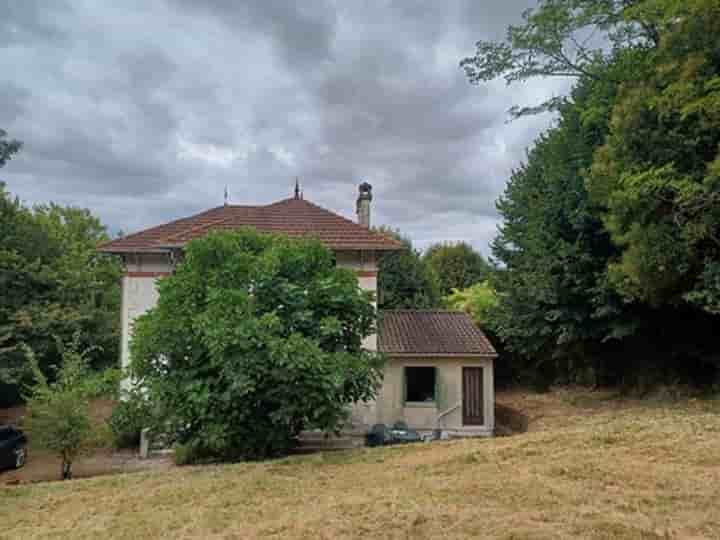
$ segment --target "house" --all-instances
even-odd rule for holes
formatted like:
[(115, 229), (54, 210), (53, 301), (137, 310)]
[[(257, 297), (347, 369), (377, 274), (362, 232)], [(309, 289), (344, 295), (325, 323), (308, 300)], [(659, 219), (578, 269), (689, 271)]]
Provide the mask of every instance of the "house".
[[(482, 332), (465, 313), (439, 310), (408, 310), (379, 312), (378, 334), (367, 337), (363, 343), (364, 348), (384, 352), (390, 357), (382, 387), (375, 402), (354, 405), (352, 422), (355, 427), (366, 430), (375, 423), (391, 425), (401, 420), (422, 433), (439, 429), (451, 435), (491, 436), (494, 428), (494, 393), (493, 370), (496, 353)], [(304, 199), (297, 185), (293, 197), (263, 206), (224, 205), (111, 241), (100, 247), (100, 251), (121, 256), (125, 269), (122, 285), (121, 365), (128, 366), (132, 324), (135, 318), (154, 306), (158, 298), (156, 281), (170, 273), (180, 259), (184, 244), (213, 230), (230, 230), (250, 225), (261, 231), (283, 233), (292, 236), (313, 235), (335, 252), (336, 264), (355, 270), (361, 288), (375, 293), (377, 289), (378, 261), (386, 253), (400, 249), (400, 243), (370, 229), (372, 187), (364, 182), (360, 185), (356, 208), (358, 223), (351, 221)]]

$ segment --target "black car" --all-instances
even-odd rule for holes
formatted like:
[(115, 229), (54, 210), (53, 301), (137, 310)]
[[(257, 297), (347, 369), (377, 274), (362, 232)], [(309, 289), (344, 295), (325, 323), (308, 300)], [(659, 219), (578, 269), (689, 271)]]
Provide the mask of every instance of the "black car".
[(11, 426), (0, 426), (0, 470), (11, 468), (21, 468), (25, 464), (27, 457), (27, 438), (21, 431)]

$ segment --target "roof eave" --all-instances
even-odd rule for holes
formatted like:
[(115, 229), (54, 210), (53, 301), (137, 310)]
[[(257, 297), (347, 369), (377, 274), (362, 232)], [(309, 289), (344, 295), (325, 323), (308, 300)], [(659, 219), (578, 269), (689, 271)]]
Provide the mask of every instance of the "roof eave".
[[(97, 251), (104, 253), (115, 254), (140, 253), (166, 253), (170, 251), (184, 248), (187, 243), (175, 243), (173, 244), (166, 244), (154, 246), (142, 247), (124, 247), (102, 246), (98, 247)], [(395, 251), (401, 249), (400, 247), (381, 245), (372, 245), (360, 244), (356, 245), (340, 244), (332, 244), (330, 243), (326, 246), (334, 250), (359, 251), (359, 250), (368, 251)]]
[(95, 249), (97, 251), (103, 253), (118, 255), (137, 253), (157, 253), (164, 254), (172, 250), (169, 248), (153, 246), (151, 247), (123, 247), (101, 246)]
[(403, 352), (385, 351), (380, 348), (379, 352), (394, 357), (429, 358), (494, 358), (498, 357), (498, 353), (489, 353), (451, 352), (409, 352), (405, 351)]

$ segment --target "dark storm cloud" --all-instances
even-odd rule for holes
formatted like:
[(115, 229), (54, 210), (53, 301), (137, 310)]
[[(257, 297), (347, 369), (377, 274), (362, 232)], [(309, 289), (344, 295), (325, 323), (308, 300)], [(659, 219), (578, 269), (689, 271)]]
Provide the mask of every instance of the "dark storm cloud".
[(499, 222), (494, 203), (510, 173), (523, 159), (525, 148), (550, 119), (546, 116), (506, 124), (509, 106), (532, 104), (564, 89), (567, 83), (544, 83), (509, 88), (500, 82), (473, 88), (457, 65), (462, 57), (473, 53), (475, 40), (502, 37), (507, 24), (517, 22), (530, 0), (425, 2), (413, 1), (335, 2), (331, 1), (133, 0), (122, 2), (15, 2), (0, 24), (0, 126), (25, 143), (22, 154), (1, 171), (11, 190), (30, 202), (56, 201), (90, 207), (115, 229), (130, 231), (220, 204), (226, 184), (235, 203), (265, 203), (290, 195), (295, 176), (301, 176), (306, 197), (351, 218), (358, 181), (367, 180), (375, 185), (374, 221), (401, 228), (421, 245), (441, 240), (469, 240), (485, 252)]
[(183, 9), (201, 12), (227, 25), (232, 32), (255, 32), (260, 31), (272, 37), (272, 45), (278, 48), (289, 69), (297, 69), (329, 59), (335, 23), (335, 9), (331, 3), (321, 0), (304, 0), (300, 2), (288, 2), (284, 0), (265, 0), (250, 2), (240, 2), (233, 0), (205, 0), (201, 2), (194, 0), (168, 0), (170, 4), (174, 4)]

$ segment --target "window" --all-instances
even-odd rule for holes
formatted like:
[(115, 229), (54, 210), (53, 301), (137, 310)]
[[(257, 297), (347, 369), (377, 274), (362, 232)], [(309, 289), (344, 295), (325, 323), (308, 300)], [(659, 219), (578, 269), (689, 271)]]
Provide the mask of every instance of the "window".
[(436, 371), (435, 367), (405, 367), (405, 402), (419, 402), (430, 403), (435, 401)]

